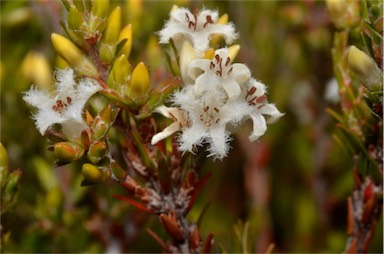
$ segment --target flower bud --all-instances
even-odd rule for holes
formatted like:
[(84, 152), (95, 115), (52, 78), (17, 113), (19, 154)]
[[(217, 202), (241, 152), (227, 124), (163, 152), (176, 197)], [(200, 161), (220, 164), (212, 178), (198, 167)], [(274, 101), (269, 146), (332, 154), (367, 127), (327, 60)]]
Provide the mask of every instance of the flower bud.
[(82, 26), (83, 22), (83, 16), (77, 9), (74, 5), (72, 5), (68, 13), (68, 27), (74, 30), (78, 29)]
[(109, 103), (95, 118), (92, 125), (93, 134), (92, 137), (93, 140), (98, 140), (104, 137), (104, 136), (112, 125), (116, 117), (119, 112), (119, 108), (112, 107)]
[(101, 60), (104, 62), (109, 64), (114, 58), (116, 53), (117, 43), (121, 26), (121, 11), (119, 6), (113, 10), (108, 19), (104, 31), (99, 48), (99, 52)]
[(82, 51), (75, 46), (71, 41), (64, 37), (58, 34), (54, 33), (51, 36), (52, 43), (57, 53), (66, 61), (77, 71), (84, 75), (89, 76), (99, 76), (96, 68), (90, 60), (84, 55)]
[(115, 44), (118, 40), (121, 27), (121, 10), (119, 6), (117, 6), (111, 13), (107, 21), (107, 23), (105, 29), (103, 33), (102, 39), (101, 39), (103, 43), (110, 44)]
[(102, 62), (106, 64), (110, 64), (114, 58), (115, 56), (116, 50), (116, 46), (107, 44), (101, 42), (99, 46), (99, 55)]
[(119, 49), (119, 54), (125, 54), (127, 58), (129, 57), (131, 52), (132, 46), (132, 39), (133, 41), (132, 32), (132, 26), (133, 25), (129, 24), (122, 29), (119, 36), (118, 41), (120, 43), (124, 40), (126, 40), (124, 44), (120, 50)]
[[(97, 42), (101, 34), (105, 27), (106, 23), (106, 17), (102, 17), (95, 15), (94, 15), (91, 13), (88, 18), (88, 22), (87, 31), (88, 35), (87, 36), (87, 40), (90, 44), (95, 45)], [(108, 8), (106, 11), (105, 9), (105, 16), (107, 16), (108, 12)]]
[(75, 161), (81, 158), (84, 154), (84, 148), (81, 146), (75, 143), (71, 142), (59, 142), (54, 145), (54, 151), (55, 157), (59, 159), (60, 162), (65, 162), (63, 163)]
[(139, 100), (144, 97), (148, 91), (150, 84), (149, 74), (147, 69), (143, 62), (142, 62), (137, 65), (133, 71), (131, 78), (131, 82), (127, 88), (127, 94), (131, 99), (136, 100), (134, 101)]
[(112, 68), (112, 72), (113, 78), (116, 83), (120, 85), (122, 85), (126, 84), (129, 78), (129, 75), (131, 75), (132, 71), (130, 64), (128, 61), (127, 57), (123, 54), (116, 59)]
[(237, 55), (240, 49), (240, 45), (236, 44), (237, 45), (233, 45), (228, 48), (228, 56), (231, 60), (231, 62), (232, 64)]
[(93, 15), (101, 18), (105, 18), (107, 16), (109, 9), (109, 0), (94, 0), (92, 1), (92, 5), (91, 14)]
[(87, 154), (88, 159), (93, 163), (97, 163), (105, 157), (108, 149), (106, 143), (102, 141), (96, 141), (91, 145)]
[(119, 111), (119, 108), (113, 107), (109, 104), (99, 113), (99, 115), (100, 119), (104, 122), (109, 125), (111, 125), (115, 119)]
[(49, 90), (53, 82), (52, 77), (52, 71), (49, 63), (46, 57), (42, 54), (34, 51), (30, 51), (26, 56), (23, 61), (21, 65), (21, 71), (26, 78), (30, 81), (35, 84), (40, 88)]
[(94, 140), (98, 140), (104, 137), (104, 136), (107, 132), (109, 128), (108, 127), (103, 121), (95, 121), (93, 125), (93, 133), (92, 137)]
[(224, 25), (228, 23), (228, 14), (224, 14), (218, 19), (219, 20), (215, 23)]
[(367, 87), (370, 91), (377, 91), (382, 89), (383, 85), (383, 73), (381, 69), (377, 65), (375, 61), (364, 52), (360, 50), (355, 46), (351, 46), (349, 49), (348, 58), (348, 62), (349, 66), (352, 71), (356, 75), (363, 85)]
[[(190, 42), (186, 41), (187, 42), (184, 42), (180, 51), (180, 61), (179, 59), (180, 65), (180, 72), (182, 80), (186, 83), (192, 82), (192, 79), (197, 78), (197, 77), (200, 73), (197, 74), (190, 77), (189, 68), (189, 66), (192, 61), (193, 60), (197, 58), (196, 53), (193, 47)], [(213, 54), (212, 57), (213, 59)]]
[(326, 0), (326, 2), (331, 18), (333, 22), (337, 28), (342, 29), (355, 26), (360, 21), (359, 6), (359, 1), (355, 0)]
[(85, 163), (82, 167), (82, 173), (84, 178), (88, 181), (94, 183), (100, 183), (106, 180), (110, 177), (110, 174), (108, 170), (99, 169), (98, 167), (94, 165), (89, 163)]
[(72, 4), (81, 12), (89, 12), (90, 6), (90, 1), (76, 0), (67, 0), (72, 2), (68, 4)]

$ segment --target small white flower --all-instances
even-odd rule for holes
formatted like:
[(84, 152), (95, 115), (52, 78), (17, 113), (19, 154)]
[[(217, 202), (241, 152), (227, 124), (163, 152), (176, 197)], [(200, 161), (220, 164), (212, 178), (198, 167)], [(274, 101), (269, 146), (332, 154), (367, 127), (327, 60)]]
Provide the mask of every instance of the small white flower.
[(204, 59), (197, 59), (192, 61), (189, 69), (189, 73), (192, 78), (196, 75), (196, 69), (204, 70), (204, 73), (197, 77), (195, 81), (194, 88), (197, 95), (204, 94), (211, 85), (219, 84), (225, 91), (229, 100), (236, 100), (240, 96), (243, 86), (251, 79), (251, 73), (246, 65), (238, 63), (232, 64), (232, 59), (228, 56), (229, 52), (227, 48), (223, 48), (215, 51), (215, 55), (212, 60)]
[(102, 89), (94, 80), (86, 78), (79, 81), (77, 85), (74, 76), (73, 69), (68, 68), (64, 70), (57, 70), (55, 74), (56, 82), (55, 86), (57, 94), (53, 98), (50, 93), (46, 91), (39, 90), (33, 86), (23, 97), (24, 101), (38, 109), (37, 113), (33, 115), (37, 128), (43, 136), (49, 127), (54, 124), (61, 124), (63, 132), (68, 139), (75, 140), (79, 138), (81, 133), (87, 126), (83, 118), (82, 113), (85, 104), (93, 94)]
[(264, 84), (258, 82), (254, 79), (250, 79), (248, 83), (244, 85), (241, 95), (232, 100), (228, 99), (227, 91), (223, 89), (220, 83), (216, 82), (207, 83), (206, 88), (203, 93), (199, 94), (195, 93), (195, 85), (189, 85), (184, 87), (179, 91), (174, 93), (171, 100), (176, 107), (168, 108), (164, 106), (159, 107), (156, 111), (176, 121), (152, 138), (152, 144), (154, 144), (178, 131), (181, 131), (178, 141), (180, 151), (184, 151), (194, 152), (195, 148), (206, 143), (209, 144), (208, 151), (210, 156), (216, 159), (223, 159), (227, 154), (229, 149), (230, 133), (229, 129), (250, 118), (253, 122), (253, 131), (249, 137), (250, 141), (255, 141), (267, 131), (267, 123), (272, 123), (282, 116), (283, 114), (278, 111), (275, 105), (267, 102), (266, 89)]
[(205, 143), (209, 143), (208, 151), (210, 156), (214, 157), (214, 159), (223, 159), (227, 154), (229, 149), (230, 133), (227, 128), (230, 125), (235, 126), (245, 117), (249, 107), (245, 101), (236, 101), (226, 102), (226, 98), (225, 91), (216, 87), (202, 97), (196, 96), (193, 86), (188, 86), (179, 91), (174, 94), (172, 100), (174, 104), (178, 108), (167, 108), (163, 106), (156, 110), (165, 116), (176, 121), (161, 132), (155, 135), (152, 140), (153, 144), (179, 130), (183, 131), (179, 138), (179, 150), (184, 152), (186, 151), (193, 152), (197, 146), (200, 146)]
[(183, 41), (188, 40), (193, 44), (195, 50), (201, 55), (209, 48), (209, 40), (212, 34), (217, 34), (223, 35), (227, 44), (232, 43), (237, 37), (233, 23), (225, 24), (217, 24), (218, 18), (218, 12), (204, 9), (198, 12), (197, 9), (192, 13), (186, 8), (182, 8), (174, 7), (170, 14), (170, 19), (159, 33), (160, 39), (160, 43), (167, 44), (172, 37), (178, 49), (182, 46)]
[[(253, 130), (249, 138), (250, 141), (256, 141), (260, 136), (264, 135), (267, 129), (267, 123), (272, 123), (285, 114), (280, 113), (274, 104), (270, 104), (267, 102), (266, 89), (265, 85), (259, 82), (252, 78), (247, 85), (247, 89), (244, 97), (247, 102), (249, 106), (247, 113), (253, 122)], [(265, 118), (264, 115), (268, 115), (268, 119)]]

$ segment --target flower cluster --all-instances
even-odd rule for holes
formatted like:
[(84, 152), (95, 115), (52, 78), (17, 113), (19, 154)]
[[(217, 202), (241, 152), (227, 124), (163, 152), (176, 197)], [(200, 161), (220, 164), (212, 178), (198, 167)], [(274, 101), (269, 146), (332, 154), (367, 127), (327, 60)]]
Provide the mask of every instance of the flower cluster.
[(192, 12), (185, 8), (179, 8), (174, 6), (170, 14), (170, 19), (159, 33), (160, 39), (160, 43), (168, 43), (172, 39), (179, 50), (185, 40), (192, 43), (196, 51), (201, 55), (209, 46), (209, 39), (215, 34), (219, 34), (224, 36), (227, 44), (232, 43), (237, 37), (234, 26), (233, 24), (220, 24), (217, 11), (206, 10), (204, 9), (198, 12), (197, 8)]
[(265, 133), (267, 128), (266, 123), (275, 121), (282, 115), (273, 104), (268, 103), (265, 85), (252, 78), (250, 70), (246, 65), (232, 62), (238, 47), (222, 48), (215, 50), (212, 57), (204, 57), (214, 50), (209, 48), (210, 39), (215, 34), (220, 34), (224, 37), (227, 44), (232, 42), (237, 37), (232, 24), (215, 24), (218, 16), (216, 11), (203, 10), (199, 12), (195, 11), (192, 15), (189, 10), (182, 8), (174, 8), (171, 14), (171, 18), (160, 32), (160, 42), (165, 43), (171, 39), (176, 40), (178, 44), (182, 43), (180, 51), (180, 67), (183, 84), (182, 88), (171, 96), (172, 107), (161, 106), (155, 110), (168, 118), (175, 120), (172, 124), (159, 133), (153, 136), (152, 145), (178, 131), (182, 132), (179, 138), (179, 149), (184, 152), (186, 151), (193, 152), (196, 147), (208, 143), (208, 153), (215, 159), (222, 159), (228, 154), (230, 137), (230, 130), (249, 119), (253, 120), (253, 130), (249, 138), (253, 142)]
[(48, 91), (43, 91), (33, 87), (27, 92), (23, 96), (24, 101), (38, 109), (34, 116), (36, 125), (42, 135), (44, 135), (49, 127), (55, 124), (61, 124), (63, 133), (69, 140), (79, 140), (81, 133), (87, 126), (83, 118), (82, 113), (85, 104), (92, 95), (102, 89), (97, 82), (91, 79), (87, 78), (81, 80), (77, 83), (74, 78), (74, 71), (69, 68), (62, 70), (57, 70), (55, 74), (56, 81), (55, 86), (57, 92), (54, 98)]

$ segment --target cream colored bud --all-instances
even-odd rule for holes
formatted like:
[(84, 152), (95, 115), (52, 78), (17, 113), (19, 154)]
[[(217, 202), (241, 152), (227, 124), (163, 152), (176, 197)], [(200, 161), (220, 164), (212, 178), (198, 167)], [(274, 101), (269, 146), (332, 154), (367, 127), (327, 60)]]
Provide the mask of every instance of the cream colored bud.
[(107, 15), (109, 11), (109, 0), (93, 0), (92, 3), (92, 7), (91, 11), (92, 15), (102, 18), (105, 18)]
[(82, 26), (83, 22), (83, 16), (77, 9), (74, 5), (72, 5), (68, 13), (68, 24), (69, 28), (74, 29), (74, 30), (79, 28)]
[(224, 25), (228, 23), (228, 14), (223, 14), (216, 23), (219, 24), (220, 24)]
[(54, 145), (54, 153), (57, 159), (58, 159), (63, 162), (71, 162), (80, 159), (84, 154), (84, 148), (81, 146), (75, 143), (71, 142), (59, 142)]
[(93, 163), (97, 163), (105, 157), (107, 153), (108, 149), (108, 148), (105, 142), (101, 141), (96, 141), (91, 145), (87, 154), (87, 158)]
[(108, 64), (111, 63), (114, 58), (115, 58), (118, 39), (121, 27), (121, 10), (119, 6), (118, 5), (111, 13), (107, 21), (103, 34), (99, 48), (99, 53), (100, 57), (103, 62)]
[(21, 72), (31, 83), (36, 84), (39, 88), (49, 90), (53, 82), (52, 77), (52, 71), (49, 63), (46, 57), (42, 54), (34, 51), (30, 51), (26, 56), (23, 61), (21, 65)]
[(128, 95), (131, 99), (135, 100), (140, 98), (145, 97), (150, 85), (149, 73), (144, 63), (140, 62), (134, 69), (131, 76), (131, 81), (128, 87), (127, 88)]
[(105, 27), (102, 38), (102, 42), (106, 43), (107, 44), (115, 44), (117, 43), (121, 27), (121, 10), (119, 6), (117, 6), (111, 13), (107, 21), (106, 27)]
[(85, 179), (93, 183), (100, 183), (108, 179), (109, 176), (108, 172), (104, 171), (100, 169), (96, 166), (92, 164), (88, 163), (84, 163), (82, 167), (82, 173)]
[(56, 51), (68, 64), (72, 66), (75, 70), (84, 75), (93, 77), (98, 76), (98, 72), (96, 68), (93, 64), (84, 54), (81, 50), (76, 47), (76, 45), (66, 38), (58, 34), (54, 33), (51, 36), (52, 43)]
[(99, 46), (99, 55), (102, 62), (106, 64), (110, 64), (115, 57), (116, 51), (116, 45), (112, 45), (101, 42)]
[(180, 58), (179, 62), (180, 64), (180, 70), (181, 78), (183, 79), (184, 83), (188, 83), (192, 82), (192, 79), (195, 79), (199, 73), (190, 77), (189, 68), (190, 63), (195, 59), (197, 58), (196, 52), (190, 42), (186, 41), (185, 41), (182, 46), (181, 50), (180, 51)]
[(326, 0), (326, 3), (331, 17), (333, 22), (337, 28), (342, 29), (349, 27), (355, 26), (360, 20), (359, 0)]
[(121, 31), (118, 40), (119, 43), (124, 40), (126, 40), (124, 44), (121, 49), (120, 48), (119, 54), (125, 54), (127, 58), (128, 57), (129, 57), (131, 52), (132, 46), (132, 39), (133, 41), (132, 32), (132, 26), (131, 24), (127, 24)]
[(228, 56), (231, 60), (231, 62), (232, 64), (237, 55), (240, 49), (240, 45), (236, 44), (237, 45), (233, 45), (228, 48)]
[(368, 89), (372, 91), (382, 90), (383, 84), (383, 71), (379, 68), (374, 60), (364, 52), (354, 46), (350, 46), (348, 54), (348, 63), (351, 70)]
[(115, 60), (112, 70), (114, 81), (120, 85), (124, 85), (128, 81), (129, 77), (130, 74), (131, 76), (132, 70), (130, 64), (126, 56), (124, 54), (120, 56)]

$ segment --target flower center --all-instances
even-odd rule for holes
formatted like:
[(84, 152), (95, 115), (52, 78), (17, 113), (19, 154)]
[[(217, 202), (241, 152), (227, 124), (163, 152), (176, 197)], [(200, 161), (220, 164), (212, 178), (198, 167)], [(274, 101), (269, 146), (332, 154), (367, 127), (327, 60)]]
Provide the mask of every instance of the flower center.
[(221, 55), (216, 54), (214, 58), (211, 62), (210, 64), (210, 68), (216, 75), (221, 77), (229, 75), (232, 72), (233, 68), (230, 64), (231, 60), (230, 57), (227, 57), (224, 64), (223, 58), (219, 56)]
[(200, 115), (200, 121), (202, 121), (206, 127), (210, 127), (213, 124), (215, 124), (219, 122), (220, 121), (219, 114), (220, 110), (216, 107), (210, 108), (209, 106), (205, 106), (203, 109), (204, 112)]
[(60, 99), (56, 100), (56, 104), (52, 106), (52, 110), (58, 113), (62, 114), (63, 110), (67, 108), (72, 102), (72, 98), (68, 96), (67, 95), (66, 100), (62, 100)]
[[(194, 31), (196, 31), (198, 22), (198, 10), (196, 7), (193, 12), (193, 16), (190, 16), (187, 12), (185, 13), (186, 19), (188, 26), (188, 28)], [(206, 15), (205, 20), (206, 18), (206, 22), (203, 24), (203, 28), (207, 28), (205, 27), (209, 24), (213, 24), (214, 22), (212, 19), (211, 15)]]

